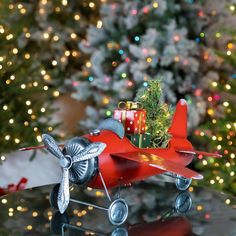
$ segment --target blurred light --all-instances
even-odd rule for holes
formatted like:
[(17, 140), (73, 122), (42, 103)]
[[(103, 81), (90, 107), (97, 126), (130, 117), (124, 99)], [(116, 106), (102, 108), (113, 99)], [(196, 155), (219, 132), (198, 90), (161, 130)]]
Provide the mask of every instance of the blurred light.
[(158, 6), (158, 2), (154, 2), (153, 4), (153, 8), (158, 8), (159, 4)]
[(235, 6), (233, 5), (231, 5), (230, 8), (231, 11), (234, 11), (235, 10)]
[(80, 19), (80, 15), (79, 14), (75, 14), (77, 15), (74, 15), (74, 19), (77, 21), (81, 20)]
[(102, 28), (103, 23), (102, 22), (100, 19), (97, 23), (97, 28), (100, 28), (98, 29)]
[(230, 204), (231, 200), (230, 199), (226, 199), (225, 203), (228, 205)]
[(54, 97), (58, 97), (60, 95), (59, 91), (54, 91), (53, 94)]

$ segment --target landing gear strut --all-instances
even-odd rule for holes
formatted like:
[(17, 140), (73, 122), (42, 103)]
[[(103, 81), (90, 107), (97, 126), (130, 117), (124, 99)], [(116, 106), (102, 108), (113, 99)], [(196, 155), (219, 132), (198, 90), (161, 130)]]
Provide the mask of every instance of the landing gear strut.
[[(110, 203), (108, 208), (101, 206), (100, 206), (71, 198), (70, 201), (79, 204), (89, 206), (102, 210), (107, 211), (108, 217), (109, 220), (112, 225), (119, 226), (123, 224), (124, 224), (127, 219), (128, 215), (128, 206), (125, 200), (119, 197), (115, 200), (113, 202), (110, 196), (101, 172), (99, 172), (99, 176), (102, 182), (105, 192)], [(57, 199), (59, 188), (59, 184), (58, 184), (56, 185), (55, 185), (51, 193), (50, 198), (50, 203), (53, 208), (58, 209), (57, 203)]]

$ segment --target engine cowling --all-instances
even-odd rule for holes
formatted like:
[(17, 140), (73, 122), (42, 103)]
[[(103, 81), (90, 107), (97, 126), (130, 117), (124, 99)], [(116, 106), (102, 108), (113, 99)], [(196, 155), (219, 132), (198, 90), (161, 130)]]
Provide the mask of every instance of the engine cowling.
[[(70, 182), (75, 184), (82, 185), (86, 184), (92, 180), (98, 173), (98, 157), (96, 157), (91, 159), (74, 163), (72, 165), (69, 171), (69, 178)], [(81, 151), (83, 149), (90, 144), (90, 141), (87, 139), (83, 137), (75, 137), (68, 142), (71, 143), (75, 143), (81, 147)], [(65, 149), (63, 149), (63, 154), (65, 155), (67, 154)]]

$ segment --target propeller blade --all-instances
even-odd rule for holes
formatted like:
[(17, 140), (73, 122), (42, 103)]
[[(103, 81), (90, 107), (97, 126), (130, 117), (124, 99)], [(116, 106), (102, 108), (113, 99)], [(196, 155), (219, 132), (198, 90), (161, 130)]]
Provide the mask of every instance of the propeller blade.
[(59, 210), (62, 215), (66, 210), (68, 206), (70, 198), (69, 185), (69, 169), (67, 168), (63, 168), (63, 173), (62, 180), (60, 184), (59, 192), (58, 193), (58, 197), (57, 201)]
[(93, 158), (100, 155), (106, 147), (106, 144), (104, 143), (98, 142), (94, 142), (85, 147), (79, 154), (73, 157), (72, 156), (73, 163), (76, 162), (92, 159)]
[(75, 156), (78, 155), (82, 148), (80, 147), (82, 146), (76, 143), (69, 143), (71, 144), (67, 144), (65, 147), (66, 151), (67, 154), (71, 156)]
[(47, 134), (43, 134), (42, 136), (42, 140), (48, 151), (59, 159), (64, 159), (64, 156), (60, 149), (53, 138), (49, 135)]

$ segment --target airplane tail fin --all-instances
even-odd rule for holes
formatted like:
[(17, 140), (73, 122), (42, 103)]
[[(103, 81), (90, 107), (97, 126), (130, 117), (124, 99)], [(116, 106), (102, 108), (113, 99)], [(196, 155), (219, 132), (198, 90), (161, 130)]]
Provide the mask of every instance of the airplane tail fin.
[(217, 153), (211, 153), (200, 151), (194, 150), (192, 144), (188, 141), (187, 136), (187, 102), (183, 99), (181, 99), (177, 104), (175, 113), (173, 117), (172, 124), (168, 131), (171, 135), (172, 137), (169, 144), (174, 148), (176, 152), (191, 156), (195, 155), (200, 159), (204, 156), (205, 156), (217, 158), (223, 157), (219, 154)]
[(174, 114), (171, 126), (168, 131), (172, 136), (172, 138), (188, 139), (187, 138), (187, 102), (183, 99), (181, 99), (177, 104), (175, 114)]

